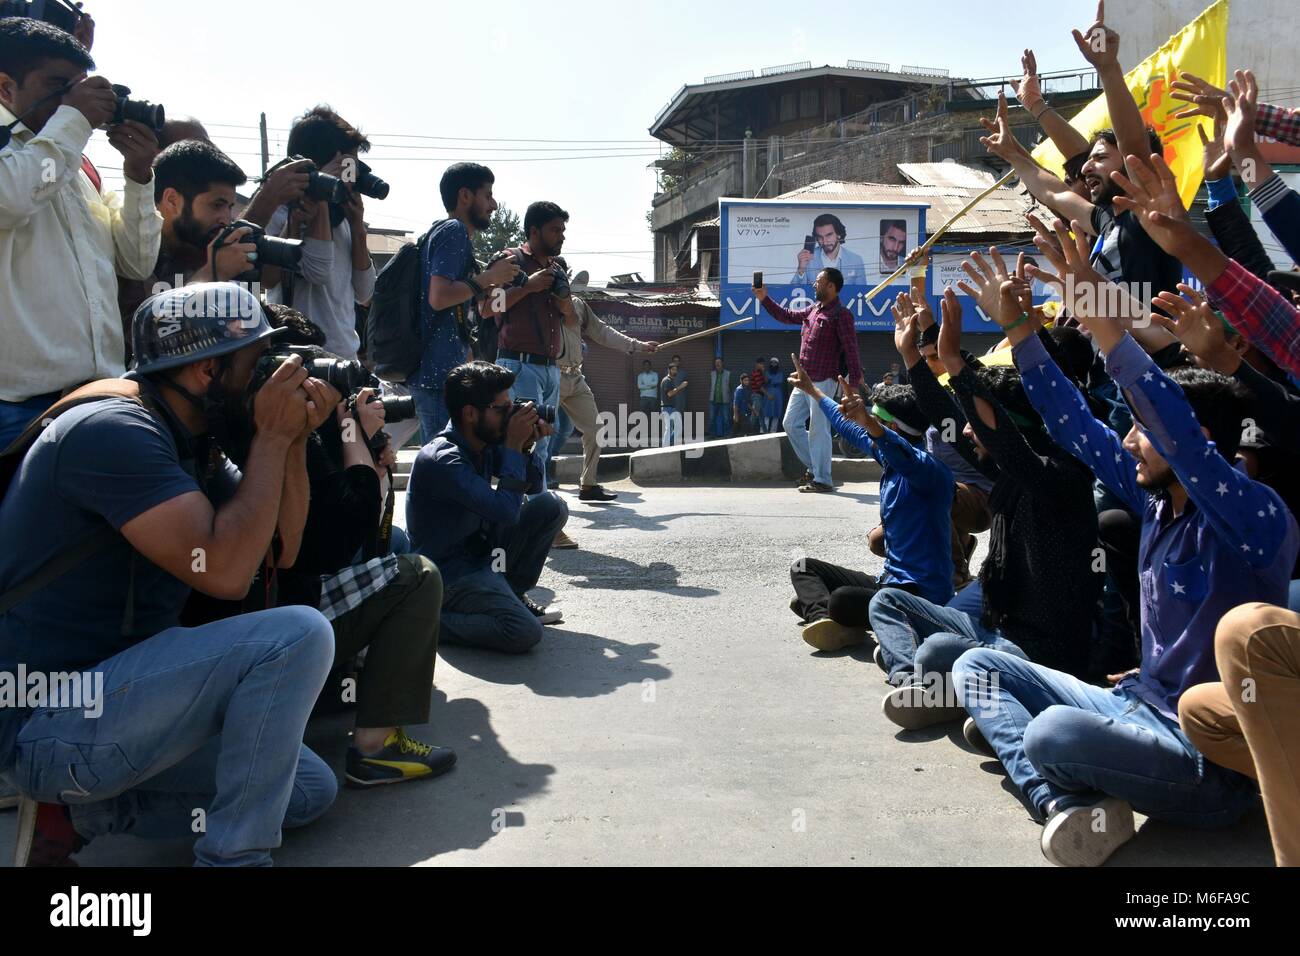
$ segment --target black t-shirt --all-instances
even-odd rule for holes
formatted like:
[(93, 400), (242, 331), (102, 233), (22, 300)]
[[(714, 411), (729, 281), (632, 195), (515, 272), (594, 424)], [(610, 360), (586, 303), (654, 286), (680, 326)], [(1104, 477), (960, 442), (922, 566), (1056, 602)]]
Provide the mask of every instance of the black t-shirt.
[(1148, 307), (1152, 298), (1161, 291), (1177, 292), (1177, 284), (1182, 278), (1183, 270), (1179, 260), (1165, 252), (1146, 232), (1132, 211), (1117, 213), (1109, 202), (1094, 204), (1091, 222), (1096, 237), (1090, 262), (1097, 271), (1110, 280), (1123, 284)]

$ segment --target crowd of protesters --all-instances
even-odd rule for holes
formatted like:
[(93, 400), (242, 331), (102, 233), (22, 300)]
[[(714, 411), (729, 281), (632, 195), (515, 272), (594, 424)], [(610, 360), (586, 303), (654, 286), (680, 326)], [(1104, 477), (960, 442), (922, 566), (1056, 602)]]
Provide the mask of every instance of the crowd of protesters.
[[(390, 308), (367, 247), (364, 196), (375, 196), (364, 133), (324, 105), (295, 121), (286, 152), (235, 219), (245, 175), (192, 119), (152, 125), (123, 115), (118, 93), (92, 69), (93, 23), (83, 16), (73, 33), (26, 17), (0, 21), (0, 233), (6, 330), (0, 353), (0, 691), (0, 800), (19, 805), (18, 863), (57, 866), (103, 833), (193, 837), (193, 811), (206, 814), (193, 851), (201, 865), (267, 865), (283, 828), (310, 824), (335, 800), (337, 773), (301, 742), (312, 713), (351, 703), (357, 716), (342, 778), (357, 788), (435, 777), (455, 765), (454, 751), (410, 737), (404, 728), (427, 724), (438, 645), (455, 643), (512, 654), (533, 650), (560, 615), (530, 598), (551, 549), (569, 547), (566, 501), (548, 487), (548, 459), (575, 424), (585, 438), (580, 500), (612, 500), (596, 481), (595, 403), (582, 373), (584, 338), (631, 354), (656, 348), (606, 327), (571, 289), (562, 251), (569, 213), (549, 200), (527, 207), (524, 243), (480, 264), (471, 243), (495, 210), (493, 171), (473, 162), (450, 166), (439, 183), (445, 215), (388, 268), (409, 270), (418, 343), (407, 369), (374, 377), (361, 364), (356, 307)], [(1174, 93), (1214, 127), (1204, 146), (1213, 243), (1191, 226), (1159, 144), (1124, 85), (1117, 35), (1098, 18), (1079, 43), (1104, 85), (1112, 126), (1085, 140), (1049, 109), (1029, 53), (1019, 97), (1067, 158), (1064, 180), (1037, 165), (1011, 134), (1003, 101), (984, 141), (1058, 219), (1030, 218), (1038, 260), (972, 254), (962, 288), (1003, 331), (1015, 365), (985, 365), (961, 348), (961, 303), (949, 289), (938, 322), (926, 300), (926, 256), (909, 256), (911, 289), (894, 300), (899, 371), (865, 394), (855, 332), (835, 267), (817, 272), (812, 307), (791, 312), (753, 289), (771, 317), (802, 329), (794, 371), (765, 356), (737, 377), (717, 359), (707, 382), (689, 383), (676, 355), (661, 379), (646, 359), (636, 380), (642, 411), (663, 415), (669, 445), (679, 438), (687, 388), (707, 388), (712, 436), (784, 430), (805, 471), (800, 491), (830, 492), (832, 433), (881, 463), (880, 523), (866, 538), (885, 566), (878, 576), (806, 557), (790, 568), (805, 641), (823, 652), (871, 641), (888, 684), (881, 709), (904, 729), (963, 718), (965, 740), (999, 760), (1043, 830), (1044, 855), (1062, 865), (1100, 864), (1133, 834), (1133, 812), (1190, 826), (1230, 825), (1262, 798), (1279, 863), (1300, 863), (1300, 590), (1297, 586), (1300, 332), (1296, 273), (1269, 260), (1239, 205), (1234, 170), (1290, 258), (1300, 257), (1299, 199), (1264, 162), (1257, 136), (1300, 143), (1300, 116), (1263, 102), (1248, 71), (1221, 90), (1187, 74)], [(418, 428), (424, 441), (411, 470), (404, 533), (393, 525), (395, 449)], [(100, 127), (123, 157), (124, 191), (110, 195), (83, 151)], [(11, 695), (18, 675), (79, 675), (80, 701), (58, 700), (52, 678)], [(1059, 290), (1063, 308), (1052, 318), (1032, 302), (1035, 282)], [(990, 535), (982, 567), (970, 566), (978, 533)]]

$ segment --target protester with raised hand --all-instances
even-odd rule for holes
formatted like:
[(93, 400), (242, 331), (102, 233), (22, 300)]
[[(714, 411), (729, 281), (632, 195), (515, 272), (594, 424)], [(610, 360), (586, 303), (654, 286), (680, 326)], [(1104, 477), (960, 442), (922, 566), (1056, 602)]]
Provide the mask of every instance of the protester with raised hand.
[(1218, 679), (1213, 654), (1214, 629), (1222, 615), (1245, 599), (1280, 603), (1300, 544), (1300, 531), (1278, 496), (1234, 466), (1244, 406), (1239, 384), (1203, 369), (1179, 369), (1166, 376), (1119, 324), (1096, 308), (1110, 290), (1089, 288), (1106, 282), (1088, 263), (1088, 243), (1077, 226), (1072, 237), (1061, 221), (1054, 223), (1055, 240), (1049, 242), (1042, 224), (1033, 219), (1038, 247), (1059, 275), (1035, 268), (1031, 272), (1065, 289), (1068, 304), (1091, 331), (1138, 421), (1124, 440), (1091, 415), (1081, 395), (1022, 324), (1006, 324), (1027, 393), (1056, 442), (1071, 451), (1141, 518), (1142, 656), (1140, 668), (1108, 691), (997, 651), (978, 649), (962, 655), (953, 674), (977, 725), (1045, 826), (1041, 847), (1050, 861), (1065, 865), (1097, 865), (1133, 835), (1132, 810), (1160, 819), (1208, 828), (1234, 823), (1254, 802), (1253, 786), (1243, 776), (1205, 762), (1177, 724), (1178, 699), (1190, 685)]
[[(1162, 157), (1152, 154), (1147, 161), (1131, 155), (1127, 161), (1131, 178), (1117, 172), (1112, 177), (1123, 193), (1114, 200), (1117, 207), (1133, 214), (1145, 230), (1167, 253), (1178, 257), (1204, 285), (1211, 306), (1221, 312), (1233, 327), (1282, 368), (1300, 375), (1300, 314), (1287, 298), (1201, 236), (1189, 222), (1177, 190), (1175, 178)], [(1040, 240), (1046, 235), (1039, 227)]]
[[(1087, 188), (1082, 179), (1081, 170), (1088, 157), (1090, 144), (1086, 138), (1048, 104), (1041, 91), (1038, 76), (1036, 58), (1032, 49), (1025, 49), (1021, 61), (1024, 74), (1014, 90), (1022, 107), (1028, 111), (1039, 124), (1064, 159), (1064, 183), (1083, 199), (1089, 198)], [(984, 121), (987, 129), (993, 125)]]
[(792, 357), (796, 366), (789, 383), (811, 399), (841, 437), (878, 461), (883, 468), (879, 496), (882, 523), (888, 527), (884, 572), (878, 577), (810, 558), (800, 558), (791, 567), (791, 579), (797, 596), (790, 606), (805, 623), (803, 640), (821, 651), (837, 650), (866, 640), (867, 605), (880, 588), (889, 587), (942, 604), (952, 593), (952, 566), (948, 545), (949, 514), (954, 490), (951, 471), (923, 448), (925, 421), (908, 386), (878, 386), (872, 393), (870, 410), (859, 394), (842, 375), (838, 381), (844, 395), (839, 404), (825, 394), (796, 355)]
[[(1213, 116), (1215, 110), (1227, 96), (1228, 92), (1212, 85), (1195, 74), (1184, 72), (1172, 84), (1171, 98), (1194, 104), (1176, 114), (1173, 118), (1180, 119), (1200, 115)], [(1257, 105), (1256, 127), (1259, 135), (1293, 145), (1300, 145), (1300, 110), (1263, 103)]]

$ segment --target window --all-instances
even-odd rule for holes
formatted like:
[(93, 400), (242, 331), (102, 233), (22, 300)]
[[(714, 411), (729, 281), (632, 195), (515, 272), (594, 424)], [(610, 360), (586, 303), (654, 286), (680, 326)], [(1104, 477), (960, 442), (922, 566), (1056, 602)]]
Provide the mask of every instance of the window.
[(815, 118), (821, 115), (820, 92), (817, 88), (801, 90), (799, 97), (799, 112), (800, 118)]

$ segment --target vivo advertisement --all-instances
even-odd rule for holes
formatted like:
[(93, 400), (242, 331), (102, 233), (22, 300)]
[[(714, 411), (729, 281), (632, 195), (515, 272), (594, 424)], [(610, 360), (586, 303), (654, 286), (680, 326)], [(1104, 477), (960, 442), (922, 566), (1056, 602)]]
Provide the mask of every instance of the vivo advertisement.
[(871, 203), (720, 199), (721, 284), (722, 323), (754, 315), (757, 322), (737, 328), (778, 329), (791, 328), (771, 318), (751, 294), (754, 272), (761, 272), (770, 297), (789, 309), (807, 308), (814, 303), (813, 281), (823, 268), (836, 267), (845, 278), (840, 300), (854, 316), (858, 331), (894, 329), (890, 306), (893, 296), (909, 284), (905, 274), (868, 303), (864, 295), (897, 270), (909, 250), (924, 241), (926, 203), (896, 205)]

